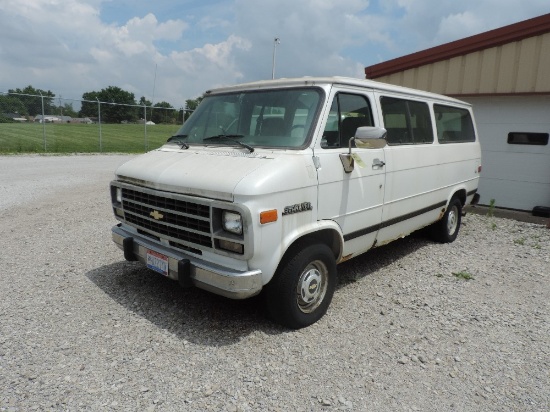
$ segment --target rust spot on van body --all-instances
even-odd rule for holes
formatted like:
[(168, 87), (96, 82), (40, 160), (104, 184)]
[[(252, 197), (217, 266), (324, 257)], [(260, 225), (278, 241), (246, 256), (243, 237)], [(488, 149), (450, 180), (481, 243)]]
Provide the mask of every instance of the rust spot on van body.
[(352, 258), (353, 256), (353, 254), (348, 254), (350, 255), (343, 256), (341, 260), (341, 262), (343, 262), (348, 260)]

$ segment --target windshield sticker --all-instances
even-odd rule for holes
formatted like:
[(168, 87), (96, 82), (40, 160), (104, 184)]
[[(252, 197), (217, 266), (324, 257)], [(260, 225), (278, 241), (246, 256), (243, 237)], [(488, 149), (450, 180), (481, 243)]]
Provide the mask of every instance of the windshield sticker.
[(283, 216), (296, 213), (312, 210), (312, 206), (310, 202), (302, 202), (304, 203), (295, 204), (290, 206), (286, 206), (282, 214)]

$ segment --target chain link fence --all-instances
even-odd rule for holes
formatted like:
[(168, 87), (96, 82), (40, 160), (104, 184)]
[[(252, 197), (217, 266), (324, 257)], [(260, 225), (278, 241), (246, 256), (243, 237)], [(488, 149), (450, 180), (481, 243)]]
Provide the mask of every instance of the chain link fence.
[(151, 150), (160, 146), (181, 127), (188, 112), (183, 108), (164, 107), (86, 100), (65, 99), (60, 97), (0, 92), (0, 153), (105, 153), (112, 152), (137, 153)]

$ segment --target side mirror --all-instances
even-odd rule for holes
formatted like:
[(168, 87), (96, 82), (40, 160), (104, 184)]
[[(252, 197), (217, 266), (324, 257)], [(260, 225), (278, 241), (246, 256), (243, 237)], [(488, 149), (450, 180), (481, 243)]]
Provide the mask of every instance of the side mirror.
[(352, 152), (352, 142), (355, 141), (356, 147), (360, 148), (379, 149), (385, 147), (387, 143), (385, 139), (387, 132), (385, 128), (377, 127), (364, 126), (357, 128), (354, 137), (350, 138), (349, 143), (349, 150), (348, 154), (340, 154), (340, 158), (346, 173), (351, 173), (354, 168), (354, 158)]
[(354, 137), (350, 140), (349, 145), (350, 155), (351, 153), (351, 141), (354, 140), (357, 147), (364, 148), (368, 148), (377, 149), (382, 148), (386, 146), (386, 140), (385, 140), (387, 133), (386, 129), (379, 127), (373, 127), (366, 126), (362, 127), (359, 127), (356, 132)]

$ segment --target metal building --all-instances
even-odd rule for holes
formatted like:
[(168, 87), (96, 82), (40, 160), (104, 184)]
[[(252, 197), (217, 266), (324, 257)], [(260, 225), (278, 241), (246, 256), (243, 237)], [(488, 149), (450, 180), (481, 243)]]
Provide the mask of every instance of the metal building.
[(481, 204), (489, 204), (493, 198), (496, 207), (524, 210), (532, 210), (538, 206), (550, 208), (550, 14), (541, 16), (364, 68), (367, 78), (452, 96), (473, 103), (481, 143), (483, 159), (483, 170), (480, 184)]

